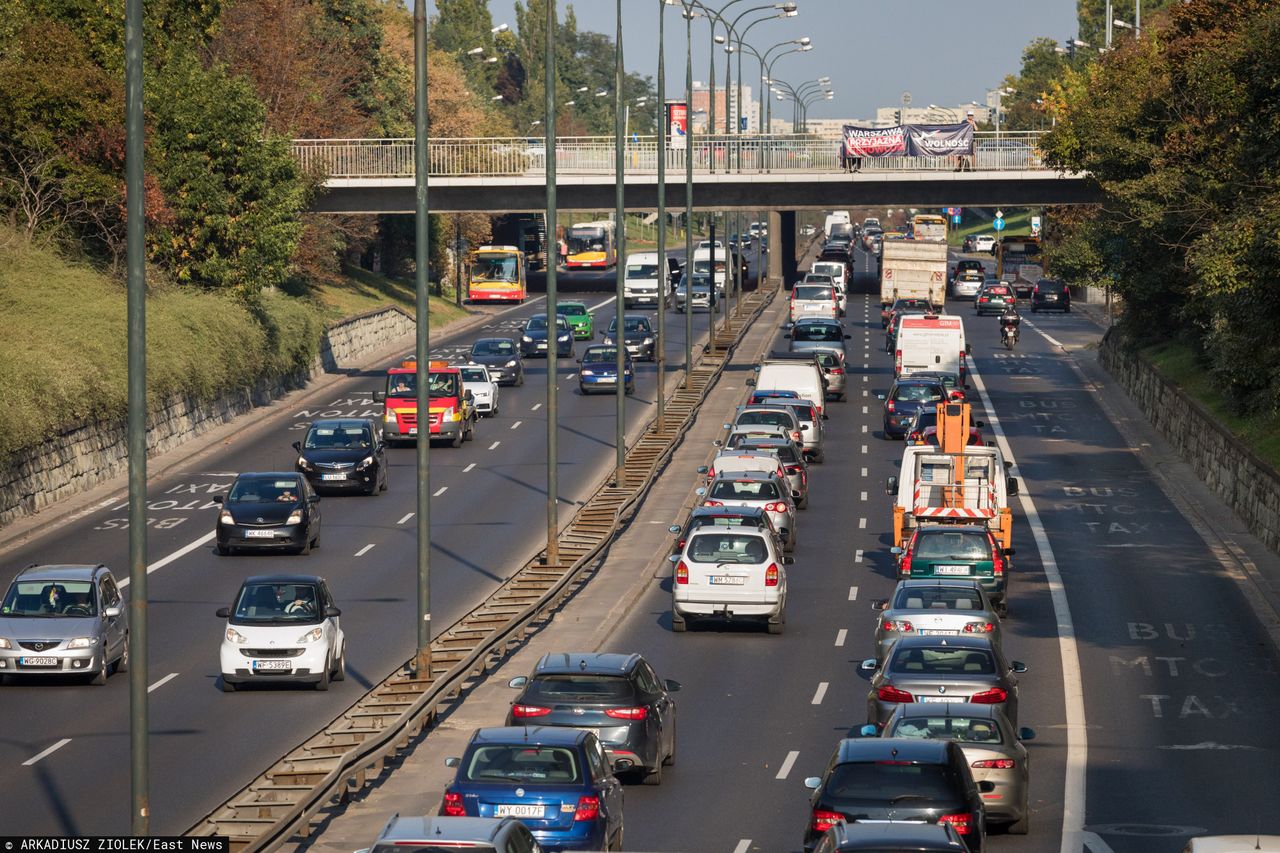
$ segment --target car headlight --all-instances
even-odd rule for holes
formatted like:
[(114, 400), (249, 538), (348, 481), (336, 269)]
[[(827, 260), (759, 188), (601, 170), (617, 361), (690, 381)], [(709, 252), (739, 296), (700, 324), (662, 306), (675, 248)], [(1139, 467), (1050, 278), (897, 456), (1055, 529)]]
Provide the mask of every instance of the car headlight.
[(388, 408), (384, 413), (383, 420), (387, 423), (395, 423), (397, 419), (396, 411)]
[(286, 525), (294, 525), (302, 523), (302, 509), (295, 509), (288, 517), (286, 521)]
[(614, 341), (612, 336), (606, 336), (604, 339), (604, 345), (613, 345)]
[(570, 333), (561, 333), (557, 339), (562, 342), (570, 339)]
[(219, 524), (234, 525), (235, 523), (233, 516), (228, 510), (225, 509), (221, 511), (219, 518)]
[(522, 335), (521, 341), (525, 343), (529, 343), (533, 340), (530, 336), (526, 335)]
[(229, 642), (237, 644), (243, 644), (247, 642), (247, 638), (229, 625), (225, 630), (225, 639)]
[(456, 409), (451, 407), (451, 408), (446, 409), (442, 415), (442, 420), (452, 422), (457, 422), (462, 420), (462, 414)]
[(373, 464), (374, 460), (374, 456), (370, 455), (361, 460), (357, 465), (358, 468), (365, 468)]
[(517, 364), (517, 360), (513, 359), (508, 361), (505, 366), (509, 368), (515, 367)]
[(6, 638), (0, 637), (0, 649), (11, 650), (13, 647), (12, 642)]
[(323, 632), (322, 627), (318, 626), (304, 634), (297, 639), (296, 643), (310, 643), (320, 640), (323, 636)]
[(579, 372), (581, 376), (593, 376), (594, 374), (592, 370), (588, 369), (583, 369)]
[(654, 342), (653, 338), (647, 337), (643, 339), (643, 345), (648, 346), (653, 344)]
[(97, 637), (79, 637), (68, 640), (67, 649), (75, 649), (90, 648), (98, 643)]
[(310, 462), (303, 456), (299, 456), (297, 462), (298, 467), (309, 470), (311, 466)]

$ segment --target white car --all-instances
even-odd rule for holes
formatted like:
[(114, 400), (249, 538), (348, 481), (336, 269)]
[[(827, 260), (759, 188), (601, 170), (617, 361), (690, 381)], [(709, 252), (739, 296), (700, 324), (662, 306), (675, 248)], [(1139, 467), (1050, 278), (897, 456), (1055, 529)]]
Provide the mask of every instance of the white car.
[(994, 236), (988, 235), (979, 235), (974, 238), (974, 252), (993, 252), (996, 244), (996, 240)]
[(719, 240), (712, 241), (710, 240), (703, 240), (698, 243), (697, 249), (702, 250), (709, 250), (713, 247), (718, 250), (724, 250), (724, 244)]
[(218, 609), (217, 617), (226, 620), (220, 651), (220, 667), (223, 692), (234, 692), (240, 684), (285, 682), (309, 683), (317, 690), (327, 690), (331, 681), (345, 680), (345, 636), (340, 627), (340, 611), (335, 605), (323, 578), (306, 575), (263, 575), (247, 578), (242, 584), (231, 607)]
[(470, 391), (473, 396), (473, 403), (478, 413), (483, 416), (496, 417), (499, 412), (499, 388), (484, 365), (469, 363), (459, 367), (463, 382), (464, 391)]
[(785, 566), (794, 561), (778, 552), (773, 537), (763, 531), (745, 528), (720, 529), (705, 526), (692, 534), (681, 553), (670, 558), (674, 565), (672, 592), (672, 627), (675, 632), (685, 632), (688, 618), (715, 617), (731, 620), (746, 618), (765, 621), (770, 634), (781, 634), (785, 623), (786, 581)]

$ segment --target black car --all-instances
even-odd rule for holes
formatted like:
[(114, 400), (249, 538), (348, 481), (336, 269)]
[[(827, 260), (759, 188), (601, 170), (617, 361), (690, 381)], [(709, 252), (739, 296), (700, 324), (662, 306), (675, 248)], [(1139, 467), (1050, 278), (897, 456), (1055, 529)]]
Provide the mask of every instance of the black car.
[[(546, 356), (548, 352), (548, 316), (544, 313), (532, 315), (528, 320), (522, 332), (520, 343), (520, 354), (525, 357)], [(573, 332), (566, 318), (562, 315), (557, 314), (555, 320), (556, 325), (555, 342), (556, 353), (560, 357), (569, 357), (573, 355), (574, 349)]]
[(812, 790), (810, 818), (803, 837), (806, 851), (813, 851), (822, 835), (841, 821), (914, 821), (951, 825), (964, 840), (970, 853), (981, 851), (986, 828), (986, 816), (981, 794), (995, 789), (991, 782), (975, 783), (961, 747), (953, 741), (900, 738), (841, 739), (822, 777), (809, 777), (804, 784)]
[(321, 517), (319, 507), (320, 498), (306, 478), (297, 472), (244, 472), (235, 479), (226, 495), (214, 495), (214, 502), (222, 505), (216, 525), (216, 550), (221, 555), (226, 555), (237, 549), (252, 550), (291, 550), (305, 555), (319, 543)]
[[(654, 361), (655, 357), (655, 334), (646, 315), (623, 315), (623, 343), (629, 355), (638, 360)], [(617, 325), (617, 316), (615, 315), (607, 330), (602, 333), (604, 343), (610, 345), (616, 343)]]
[(947, 397), (947, 392), (943, 384), (935, 379), (918, 379), (913, 376), (905, 376), (895, 381), (885, 398), (883, 413), (883, 427), (886, 438), (903, 438), (914, 423), (917, 413), (926, 406), (934, 406), (945, 401)]
[(490, 376), (498, 385), (524, 385), (524, 372), (519, 348), (514, 340), (507, 338), (481, 338), (473, 344), (469, 357), (469, 362), (483, 365), (488, 368)]
[[(689, 537), (694, 531), (707, 527), (756, 529), (774, 536), (778, 550), (782, 551), (783, 543), (763, 507), (753, 506), (711, 506), (701, 505), (693, 508), (684, 526), (672, 525), (668, 530), (677, 536), (673, 543), (672, 554), (682, 553)], [(707, 473), (700, 467), (699, 473)]]
[(1071, 296), (1069, 288), (1062, 282), (1049, 279), (1040, 279), (1033, 288), (1030, 299), (1032, 313), (1042, 310), (1060, 310), (1067, 313), (1071, 312)]
[(966, 853), (966, 847), (962, 838), (951, 825), (902, 823), (856, 822), (850, 823), (840, 822), (831, 827), (817, 843), (813, 853), (850, 853), (854, 851), (906, 853)]
[(384, 443), (373, 421), (369, 419), (327, 419), (314, 421), (310, 426), (304, 439), (291, 445), (299, 455), (294, 465), (317, 490), (360, 491), (370, 496), (388, 489), (388, 468), (386, 461)]
[(882, 328), (888, 328), (896, 314), (903, 312), (912, 313), (927, 313), (935, 311), (934, 307), (927, 299), (915, 298), (898, 298), (890, 305), (882, 307), (881, 314)]
[(506, 726), (557, 726), (589, 729), (597, 733), (615, 772), (633, 771), (647, 785), (661, 785), (663, 768), (676, 762), (676, 706), (670, 694), (680, 689), (679, 682), (659, 679), (650, 664), (639, 654), (583, 653), (556, 653), (542, 656), (530, 676), (511, 678), (510, 687), (522, 689), (507, 716)]

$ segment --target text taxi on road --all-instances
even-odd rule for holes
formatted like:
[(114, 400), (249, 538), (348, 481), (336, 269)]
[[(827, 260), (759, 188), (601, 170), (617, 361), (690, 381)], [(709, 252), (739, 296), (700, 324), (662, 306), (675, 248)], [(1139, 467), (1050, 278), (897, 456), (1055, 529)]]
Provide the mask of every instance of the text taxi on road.
[[(434, 360), (429, 363), (429, 434), (431, 439), (449, 439), (454, 447), (461, 447), (462, 441), (473, 439), (477, 415), (472, 393), (465, 390), (461, 371), (447, 362)], [(414, 441), (420, 432), (417, 408), (417, 361), (411, 358), (387, 371), (385, 390), (373, 392), (374, 401), (384, 403), (383, 424), (384, 436), (388, 446), (400, 441)]]

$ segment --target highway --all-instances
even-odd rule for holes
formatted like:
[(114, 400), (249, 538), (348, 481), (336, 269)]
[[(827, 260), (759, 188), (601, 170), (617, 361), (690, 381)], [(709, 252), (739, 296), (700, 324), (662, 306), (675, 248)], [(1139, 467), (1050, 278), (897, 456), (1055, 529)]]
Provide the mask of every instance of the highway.
[[(260, 429), (251, 414), (237, 437), (174, 473), (149, 483), (151, 750), (152, 832), (180, 834), (413, 655), (415, 615), (415, 450), (390, 449), (390, 491), (377, 497), (325, 497), (321, 546), (308, 556), (218, 556), (213, 552), (214, 496), (226, 490), (240, 470), (292, 470), (296, 455), (290, 446), (313, 417), (381, 415), (369, 392), (382, 387), (382, 368), (345, 379)], [(475, 441), (459, 449), (433, 446), (431, 459), (433, 613), (437, 632), (449, 626), (515, 571), (545, 543), (546, 367), (537, 359), (526, 361), (526, 385), (500, 389), (501, 415), (480, 420)], [(117, 674), (103, 687), (29, 679), (0, 687), (8, 730), (0, 742), (0, 797), (5, 803), (7, 830), (50, 835), (127, 834), (129, 829), (128, 678)], [(244, 576), (276, 572), (314, 573), (326, 577), (341, 609), (348, 645), (348, 678), (325, 693), (279, 685), (223, 695), (217, 683), (221, 625), (213, 611), (229, 604)], [(616, 404), (610, 395), (580, 396), (572, 360), (561, 359), (559, 374), (560, 497), (564, 520), (612, 467)], [(127, 575), (126, 496), (118, 495), (81, 518), (59, 525), (2, 556), (9, 576), (28, 563), (107, 563), (119, 579)], [(533, 296), (521, 307), (503, 311), (479, 328), (433, 340), (432, 356), (459, 359), (478, 336), (518, 336), (526, 316), (545, 310), (545, 296)], [(657, 368), (639, 362), (637, 391), (627, 402), (628, 429), (634, 432), (652, 415)], [(684, 314), (668, 313), (668, 374), (684, 365)], [(596, 340), (614, 316), (615, 304), (607, 292), (584, 297), (595, 316)], [(708, 314), (694, 313), (697, 346), (706, 339)]]

